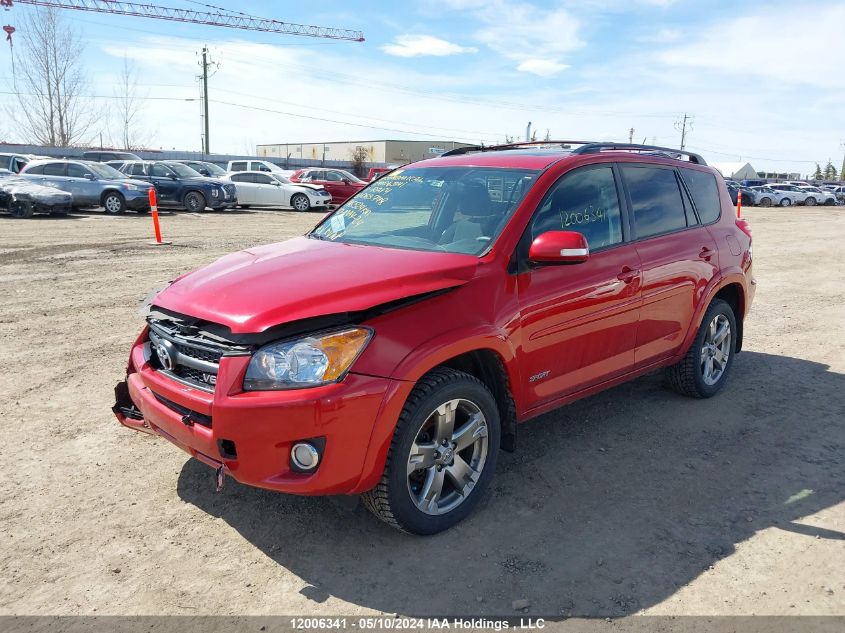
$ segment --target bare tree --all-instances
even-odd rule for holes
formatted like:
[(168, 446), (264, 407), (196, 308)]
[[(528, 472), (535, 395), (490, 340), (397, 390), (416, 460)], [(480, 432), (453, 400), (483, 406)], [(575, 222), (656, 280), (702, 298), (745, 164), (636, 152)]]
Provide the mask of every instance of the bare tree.
[(88, 97), (88, 85), (81, 59), (83, 48), (80, 36), (74, 29), (63, 22), (58, 10), (51, 8), (40, 8), (27, 16), (20, 31), (24, 42), (23, 54), (18, 57), (16, 93), (19, 107), (11, 109), (11, 118), (31, 141), (44, 145), (67, 147), (87, 140), (99, 115)]
[(369, 158), (370, 153), (367, 148), (360, 146), (356, 146), (354, 150), (350, 150), (350, 155), (353, 171), (356, 176), (361, 177), (364, 175), (365, 164)]
[(114, 144), (118, 144), (125, 150), (142, 149), (150, 144), (152, 136), (141, 123), (139, 115), (143, 108), (147, 93), (140, 93), (138, 81), (138, 74), (134, 63), (124, 55), (123, 66), (119, 80), (118, 87), (115, 91), (115, 116), (119, 131), (119, 140)]

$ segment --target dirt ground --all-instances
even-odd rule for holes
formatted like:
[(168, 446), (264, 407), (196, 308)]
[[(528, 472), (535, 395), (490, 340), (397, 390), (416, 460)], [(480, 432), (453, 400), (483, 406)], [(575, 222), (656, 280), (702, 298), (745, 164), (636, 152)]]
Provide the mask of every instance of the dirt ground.
[(211, 471), (165, 441), (120, 428), (110, 411), (113, 385), (122, 377), (130, 344), (142, 325), (137, 306), (149, 289), (231, 251), (300, 234), (320, 216), (292, 212), (164, 214), (163, 230), (173, 247), (150, 248), (151, 222), (148, 217), (87, 215), (19, 220), (0, 215), (0, 455), (5, 473), (0, 482), (0, 614), (362, 614), (367, 613), (513, 615), (513, 600), (529, 599), (531, 615), (694, 614), (845, 614), (845, 210), (839, 208), (745, 209), (753, 228), (758, 293), (746, 330), (745, 350), (736, 360), (728, 387), (711, 401), (693, 401), (665, 390), (658, 375), (648, 376), (522, 425), (517, 454), (501, 454), (493, 489), (469, 520), (437, 537), (417, 538), (394, 532), (363, 510), (331, 499), (282, 496), (228, 482), (222, 493), (215, 493)]

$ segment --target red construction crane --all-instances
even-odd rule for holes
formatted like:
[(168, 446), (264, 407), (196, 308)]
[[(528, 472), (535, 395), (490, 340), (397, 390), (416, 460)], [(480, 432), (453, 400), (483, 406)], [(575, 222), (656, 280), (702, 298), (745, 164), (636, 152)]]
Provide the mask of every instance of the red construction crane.
[(364, 41), (363, 32), (338, 28), (298, 24), (269, 19), (223, 10), (216, 12), (198, 11), (114, 0), (0, 0), (0, 6), (8, 9), (15, 3), (29, 5), (132, 16), (241, 29), (291, 35), (355, 41), (359, 42)]

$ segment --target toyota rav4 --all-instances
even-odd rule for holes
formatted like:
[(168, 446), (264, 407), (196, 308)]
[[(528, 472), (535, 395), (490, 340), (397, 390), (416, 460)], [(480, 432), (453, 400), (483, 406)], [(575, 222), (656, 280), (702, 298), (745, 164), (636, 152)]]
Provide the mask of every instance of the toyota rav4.
[(721, 176), (695, 154), (647, 146), (571, 142), (464, 148), (396, 170), (366, 187), (300, 238), (241, 251), (180, 277), (149, 300), (146, 325), (131, 348), (126, 380), (116, 385), (115, 415), (128, 428), (160, 435), (217, 470), (218, 487), (228, 477), (253, 486), (302, 495), (361, 495), (366, 506), (383, 521), (408, 533), (429, 534), (446, 529), (468, 515), (491, 482), (500, 449), (515, 451), (519, 422), (662, 367), (671, 387), (688, 397), (709, 398), (724, 386), (743, 339), (743, 325), (754, 295), (751, 234), (746, 221), (737, 218)]

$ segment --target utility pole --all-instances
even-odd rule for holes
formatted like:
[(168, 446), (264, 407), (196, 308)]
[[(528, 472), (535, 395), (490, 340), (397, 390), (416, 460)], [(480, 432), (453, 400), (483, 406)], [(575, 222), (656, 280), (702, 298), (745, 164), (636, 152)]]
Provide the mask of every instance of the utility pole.
[(633, 144), (633, 136), (635, 131), (633, 127), (629, 129), (629, 144)]
[(208, 57), (208, 47), (204, 45), (202, 52), (202, 76), (203, 88), (202, 92), (203, 102), (204, 132), (204, 137), (203, 150), (206, 155), (210, 153), (209, 130), (209, 111), (208, 88), (208, 68), (209, 64)]
[(526, 128), (526, 134), (525, 141), (530, 143), (531, 139), (531, 130), (532, 122), (529, 121)]
[(676, 129), (680, 129), (681, 133), (681, 138), (680, 149), (684, 150), (685, 146), (687, 125), (688, 121), (690, 122), (690, 128), (692, 116), (685, 112), (682, 121), (676, 122)]

